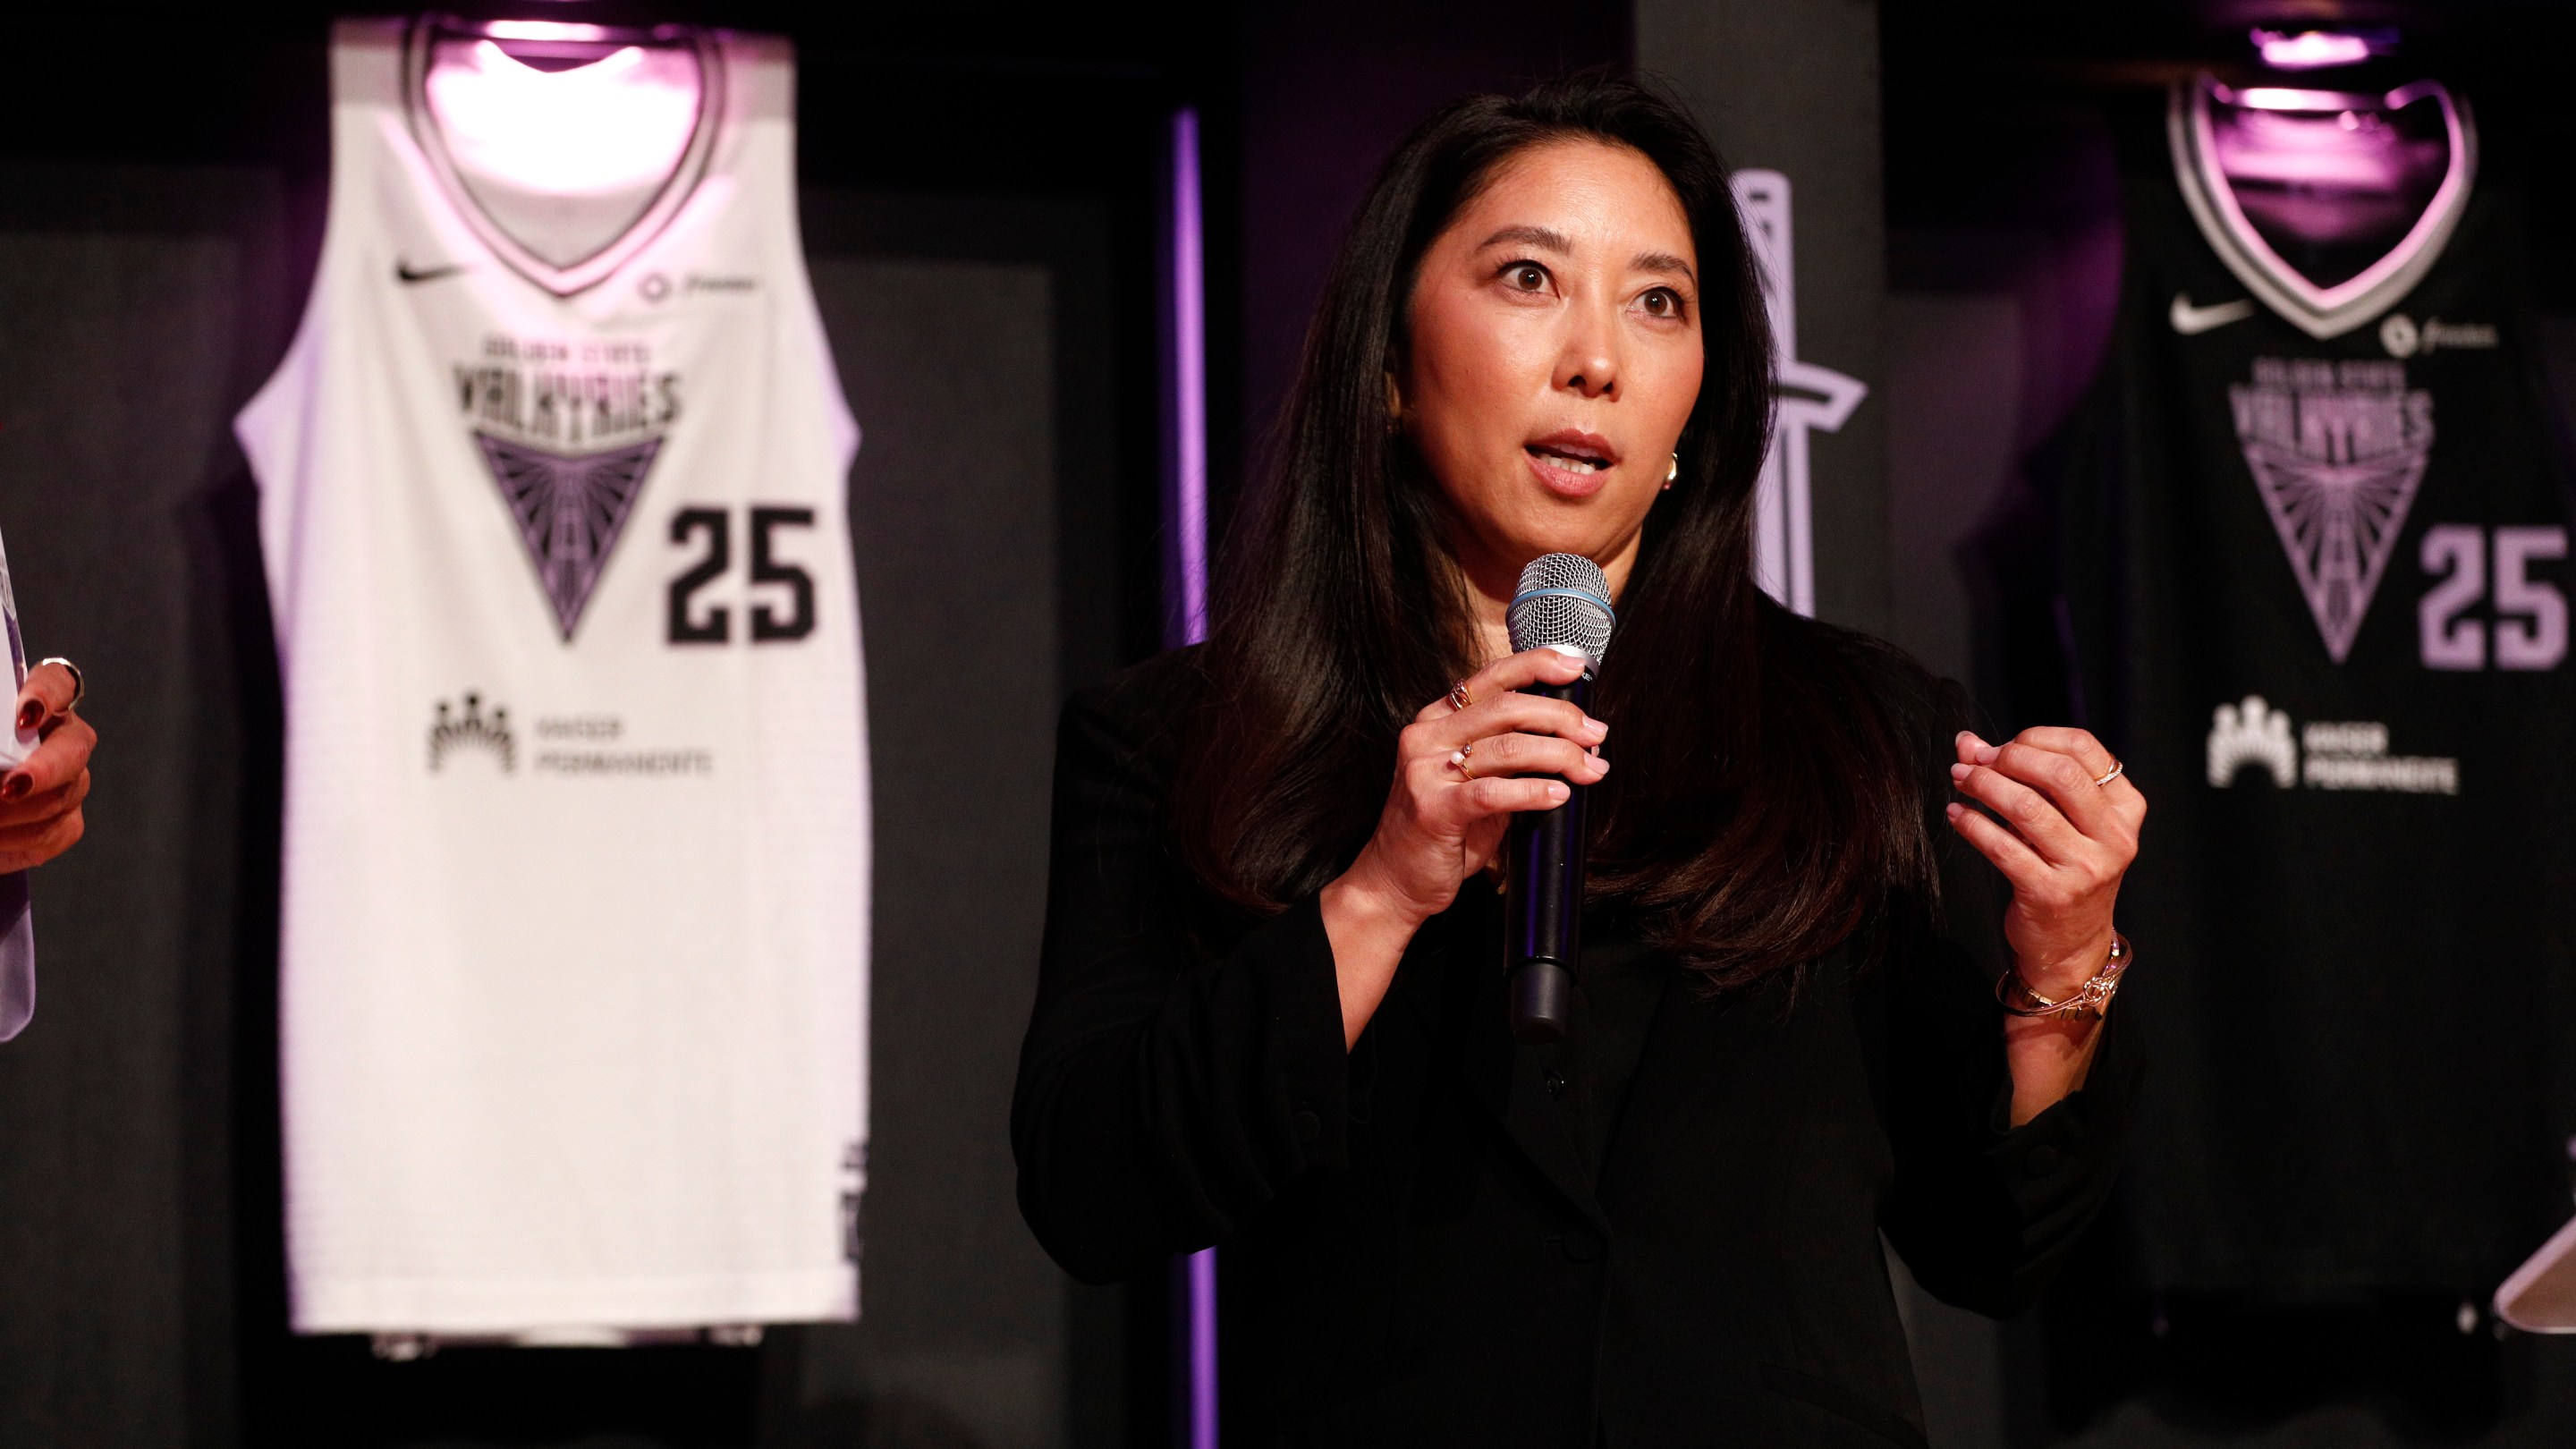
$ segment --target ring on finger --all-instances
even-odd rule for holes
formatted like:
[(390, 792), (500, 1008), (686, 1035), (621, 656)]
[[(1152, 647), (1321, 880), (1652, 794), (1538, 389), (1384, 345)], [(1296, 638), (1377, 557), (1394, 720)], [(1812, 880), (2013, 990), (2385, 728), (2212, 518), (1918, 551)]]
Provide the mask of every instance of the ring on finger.
[(1462, 680), (1454, 684), (1447, 694), (1446, 698), (1452, 709), (1453, 713), (1468, 707), (1473, 703), (1468, 690), (1467, 682)]
[(56, 656), (40, 660), (38, 667), (49, 664), (61, 666), (72, 675), (74, 682), (74, 694), (72, 699), (61, 712), (67, 713), (76, 708), (86, 698), (85, 677), (80, 668), (67, 658)]
[(1458, 771), (1463, 780), (1471, 781), (1477, 778), (1470, 767), (1469, 761), (1473, 751), (1473, 744), (1469, 743), (1460, 747), (1453, 751), (1447, 763)]
[(2098, 787), (2105, 787), (2124, 773), (2124, 763), (2116, 760), (2109, 771), (2092, 782)]

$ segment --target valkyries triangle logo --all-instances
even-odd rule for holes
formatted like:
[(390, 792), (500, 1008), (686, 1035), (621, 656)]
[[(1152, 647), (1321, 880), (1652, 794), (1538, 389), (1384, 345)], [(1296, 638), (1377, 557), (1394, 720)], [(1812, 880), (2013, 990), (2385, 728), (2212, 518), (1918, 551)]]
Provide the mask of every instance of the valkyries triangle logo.
[(658, 437), (602, 452), (569, 457), (477, 432), (475, 438), (508, 506), (566, 641), (570, 641), (663, 441)]
[(2230, 401), (2242, 451), (2332, 659), (2340, 665), (2352, 647), (2426, 469), (2433, 440), (2432, 399), (2428, 391), (2407, 388), (2403, 363), (2394, 361), (2256, 359), (2251, 383), (2230, 385)]
[(623, 338), (561, 338), (486, 336), (478, 359), (454, 366), (457, 402), (471, 424), (471, 436), (507, 507), (564, 642), (571, 642), (680, 408), (681, 375), (655, 366), (647, 342)]

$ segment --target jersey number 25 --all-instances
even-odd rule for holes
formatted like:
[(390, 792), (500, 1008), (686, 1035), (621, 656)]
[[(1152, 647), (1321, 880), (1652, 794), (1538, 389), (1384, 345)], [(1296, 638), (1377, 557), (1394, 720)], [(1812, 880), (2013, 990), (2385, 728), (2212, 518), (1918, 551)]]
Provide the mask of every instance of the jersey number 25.
[[(673, 544), (686, 544), (698, 536), (705, 540), (699, 559), (669, 583), (665, 638), (672, 645), (729, 644), (733, 610), (724, 604), (696, 605), (694, 596), (726, 574), (732, 565), (732, 516), (727, 510), (692, 506), (673, 514), (669, 537)], [(748, 508), (750, 545), (749, 584), (784, 588), (787, 608), (783, 614), (766, 602), (755, 602), (749, 610), (749, 637), (754, 644), (801, 640), (811, 633), (816, 623), (814, 583), (806, 569), (775, 557), (776, 533), (782, 528), (810, 528), (816, 519), (813, 508), (755, 505)]]

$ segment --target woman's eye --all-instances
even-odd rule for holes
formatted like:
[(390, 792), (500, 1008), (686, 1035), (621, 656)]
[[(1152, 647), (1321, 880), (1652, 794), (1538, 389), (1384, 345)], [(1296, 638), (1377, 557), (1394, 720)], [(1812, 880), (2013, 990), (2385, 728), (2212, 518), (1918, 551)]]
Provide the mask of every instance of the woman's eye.
[(1648, 291), (1640, 300), (1641, 307), (1651, 316), (1662, 318), (1674, 318), (1681, 315), (1682, 303), (1677, 294), (1667, 289), (1659, 288)]
[(1516, 264), (1508, 269), (1507, 276), (1510, 282), (1515, 288), (1526, 291), (1543, 290), (1548, 276), (1543, 269), (1533, 264)]

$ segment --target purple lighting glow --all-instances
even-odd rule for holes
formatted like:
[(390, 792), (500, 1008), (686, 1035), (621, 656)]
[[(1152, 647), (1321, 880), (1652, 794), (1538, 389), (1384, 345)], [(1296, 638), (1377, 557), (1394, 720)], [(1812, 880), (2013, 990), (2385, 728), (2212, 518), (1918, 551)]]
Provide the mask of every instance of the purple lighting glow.
[(2251, 37), (2265, 65), (2284, 70), (2306, 70), (2358, 64), (2392, 47), (2390, 41), (2374, 34), (2327, 31), (2277, 32), (2255, 28)]
[(445, 51), (425, 79), (425, 90), (449, 151), (461, 171), (548, 195), (595, 195), (640, 189), (649, 194), (679, 161), (697, 124), (701, 85), (692, 55), (684, 51), (650, 51), (629, 45), (572, 70), (547, 71), (528, 66), (488, 39)]
[[(1207, 442), (1203, 232), (1199, 128), (1196, 111), (1184, 107), (1171, 118), (1168, 231), (1164, 244), (1163, 347), (1164, 377), (1164, 569), (1167, 646), (1201, 642), (1207, 632)], [(1180, 1424), (1186, 1449), (1219, 1449), (1216, 1249), (1210, 1247), (1179, 1260), (1177, 1348), (1186, 1376)]]
[(2250, 87), (2239, 90), (2230, 90), (2221, 87), (2221, 98), (2224, 102), (2253, 110), (2295, 112), (2337, 112), (2354, 105), (2354, 98), (2343, 92), (2276, 87)]
[(1203, 273), (1203, 235), (1198, 116), (1186, 107), (1172, 116), (1166, 279), (1166, 505), (1165, 509), (1167, 644), (1188, 644), (1204, 640), (1207, 624), (1207, 441)]
[(1210, 1247), (1191, 1254), (1187, 1260), (1189, 1336), (1189, 1449), (1219, 1449), (1219, 1432), (1217, 1378), (1217, 1299), (1216, 1250)]
[(606, 39), (608, 32), (604, 27), (590, 24), (524, 20), (495, 20), (485, 27), (485, 34), (504, 40), (596, 42)]

